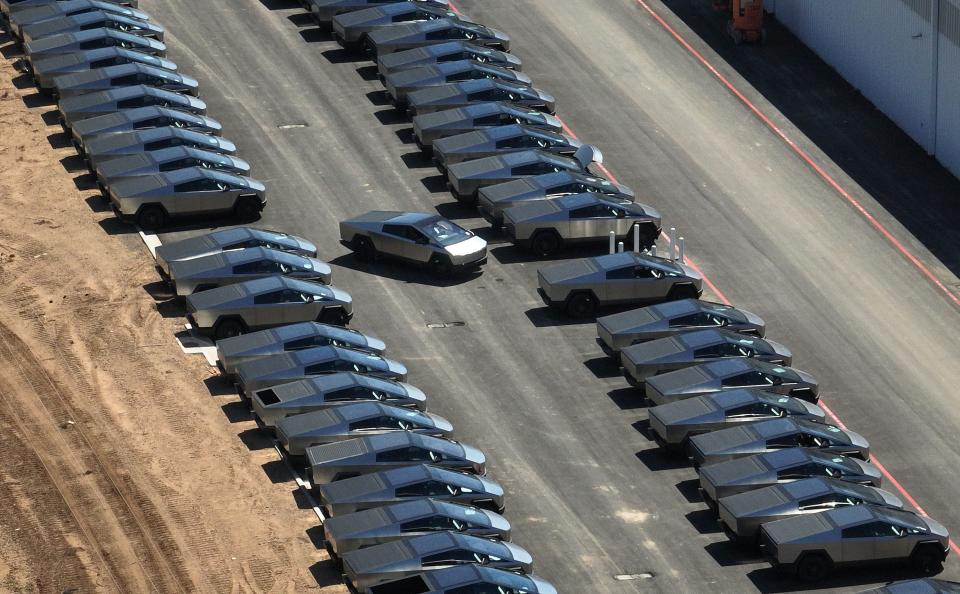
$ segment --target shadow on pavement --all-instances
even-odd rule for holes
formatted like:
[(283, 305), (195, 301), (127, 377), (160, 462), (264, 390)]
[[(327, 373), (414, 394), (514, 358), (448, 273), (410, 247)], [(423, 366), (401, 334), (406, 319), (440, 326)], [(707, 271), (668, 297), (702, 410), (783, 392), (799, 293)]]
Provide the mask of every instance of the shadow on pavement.
[(448, 192), (447, 184), (447, 178), (442, 175), (433, 175), (421, 179), (422, 185), (431, 193)]
[[(697, 531), (700, 534), (713, 534), (722, 533), (722, 529), (719, 525), (717, 518), (713, 511), (707, 508), (687, 513), (685, 517)], [(729, 544), (727, 543), (714, 543), (717, 544)]]
[[(699, 487), (699, 480), (695, 478), (676, 483), (676, 488), (686, 500), (688, 503), (703, 503), (703, 497)], [(675, 459), (680, 460), (677, 456)]]
[[(478, 217), (477, 210), (473, 207), (454, 200), (450, 202), (442, 203), (435, 205), (435, 209), (439, 215), (451, 220), (474, 219)], [(443, 189), (438, 191), (446, 190), (445, 186)], [(436, 177), (443, 177), (441, 176), (433, 176)]]
[(608, 252), (605, 248), (588, 244), (579, 244), (568, 246), (556, 253), (546, 257), (537, 255), (528, 249), (517, 247), (513, 243), (509, 243), (493, 251), (499, 262), (503, 264), (528, 263), (544, 263), (603, 255)]
[(545, 306), (528, 309), (524, 313), (535, 327), (558, 327), (576, 325), (594, 324), (596, 319), (588, 318), (574, 318), (568, 317)]
[(650, 423), (649, 419), (643, 419), (635, 422), (631, 425), (639, 434), (649, 442), (655, 442), (655, 440), (652, 436), (650, 432)]
[(836, 571), (824, 580), (814, 584), (799, 581), (795, 576), (772, 567), (765, 567), (751, 571), (746, 575), (757, 589), (764, 594), (794, 592), (798, 590), (817, 591), (835, 591), (839, 589), (855, 587), (861, 588), (888, 583), (888, 582), (926, 577), (905, 567), (869, 565), (860, 567), (845, 567)]
[[(412, 126), (411, 128), (405, 128), (394, 131), (396, 135), (403, 144), (413, 144), (415, 141), (415, 137)], [(379, 119), (378, 114), (382, 112), (377, 112), (378, 118)], [(399, 122), (393, 122), (396, 123), (401, 123)]]
[(330, 264), (373, 275), (409, 284), (417, 284), (436, 287), (448, 287), (460, 285), (481, 278), (483, 268), (459, 271), (445, 277), (438, 277), (430, 275), (425, 269), (414, 264), (408, 264), (402, 261), (396, 261), (388, 259), (380, 259), (372, 263), (361, 261), (356, 255), (349, 253), (328, 261)]
[(603, 379), (618, 377), (621, 375), (619, 363), (610, 357), (604, 356), (584, 361), (584, 365), (598, 378)]
[(402, 154), (401, 159), (409, 169), (434, 169), (434, 164), (431, 158), (425, 155), (420, 151), (418, 150), (413, 152)]
[(383, 90), (378, 90), (376, 91), (371, 91), (365, 94), (368, 100), (375, 106), (386, 106), (390, 105), (389, 95)]
[(316, 23), (312, 16), (309, 12), (304, 12), (300, 13), (295, 13), (287, 17), (289, 21), (299, 28), (317, 28)]
[(378, 79), (379, 75), (379, 71), (376, 65), (367, 65), (356, 68), (356, 70), (363, 80), (369, 81)]
[(310, 43), (330, 41), (332, 38), (329, 32), (322, 29), (314, 27), (315, 28), (305, 28), (300, 30), (299, 33), (303, 40)]
[(766, 23), (768, 42), (762, 46), (735, 46), (725, 32), (725, 16), (710, 9), (710, 3), (685, 0), (664, 0), (662, 2), (846, 173), (902, 224), (955, 274), (960, 274), (960, 209), (956, 205), (960, 192), (960, 181), (926, 152), (835, 71), (769, 14)]
[(296, 0), (259, 0), (268, 10), (279, 10), (286, 9), (301, 8), (300, 3)]
[(631, 387), (625, 387), (612, 390), (606, 394), (621, 410), (634, 410), (646, 408), (645, 399), (641, 397), (637, 390)]
[[(658, 447), (653, 447), (648, 449), (639, 451), (635, 455), (650, 471), (675, 470), (690, 467), (690, 462), (681, 456), (672, 455), (664, 451)], [(694, 490), (697, 495), (695, 501), (701, 501), (698, 489), (699, 482), (695, 480)]]
[(322, 54), (331, 64), (340, 64), (354, 62), (361, 62), (365, 60), (363, 56), (358, 54), (352, 53), (342, 48), (337, 48), (323, 51)]
[[(405, 113), (392, 107), (374, 112), (374, 115), (381, 124), (386, 125), (392, 125), (409, 123), (410, 119)], [(412, 128), (409, 128), (409, 142), (414, 142), (414, 137), (412, 132)], [(399, 137), (402, 130), (398, 130), (397, 134)]]

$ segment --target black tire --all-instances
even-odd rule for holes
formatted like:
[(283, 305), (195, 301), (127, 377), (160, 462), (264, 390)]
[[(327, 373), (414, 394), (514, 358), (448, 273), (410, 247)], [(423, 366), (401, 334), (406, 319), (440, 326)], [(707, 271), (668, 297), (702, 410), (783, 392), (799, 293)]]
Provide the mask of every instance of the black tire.
[[(640, 247), (641, 251), (649, 248), (655, 244), (656, 240), (659, 235), (655, 229), (650, 229), (648, 226), (640, 225)], [(634, 239), (634, 233), (632, 229), (622, 238), (618, 239), (618, 241), (623, 241), (625, 246), (630, 246), (632, 250)]]
[(831, 567), (829, 559), (823, 553), (810, 553), (805, 555), (797, 562), (795, 570), (797, 577), (806, 582), (812, 583), (821, 581), (829, 574)]
[(241, 196), (234, 207), (236, 218), (242, 221), (254, 221), (260, 219), (262, 207), (260, 200), (255, 196)]
[(546, 230), (544, 231), (537, 231), (533, 236), (531, 242), (531, 249), (538, 257), (549, 257), (554, 255), (562, 249), (563, 245), (563, 241), (555, 230)]
[(598, 305), (596, 298), (591, 293), (576, 293), (567, 300), (566, 310), (569, 315), (576, 318), (585, 318), (593, 316), (596, 312)]
[(685, 284), (683, 285), (677, 285), (671, 288), (667, 296), (667, 300), (670, 301), (686, 299), (695, 299), (699, 298), (699, 293), (693, 285)]
[(452, 274), (453, 267), (449, 257), (442, 255), (434, 255), (428, 263), (428, 267), (432, 275), (443, 277)]
[(943, 560), (944, 556), (941, 550), (935, 545), (921, 545), (915, 549), (910, 558), (910, 565), (918, 572), (927, 576), (936, 574), (941, 572), (943, 568)]
[(498, 506), (492, 501), (485, 501), (473, 503), (476, 507), (497, 513), (502, 515), (505, 511), (505, 506)]
[(368, 56), (376, 58), (376, 49), (368, 35), (364, 35), (360, 41), (359, 46), (362, 53)]
[(358, 258), (362, 261), (371, 263), (376, 261), (377, 257), (377, 251), (370, 239), (366, 237), (359, 236), (354, 238), (353, 243), (353, 249)]
[(244, 324), (241, 321), (233, 319), (229, 319), (225, 320), (222, 320), (217, 323), (214, 330), (214, 335), (217, 340), (238, 336), (244, 333), (246, 329)]
[(346, 326), (348, 321), (346, 313), (344, 312), (342, 308), (337, 307), (326, 309), (319, 316), (317, 322), (339, 326)]
[(462, 194), (450, 187), (450, 191), (454, 199), (463, 204), (468, 205), (475, 205), (477, 201), (477, 197), (476, 194)]
[(143, 207), (137, 215), (137, 221), (139, 226), (144, 230), (153, 231), (157, 230), (165, 226), (167, 219), (167, 213), (159, 206), (152, 205)]

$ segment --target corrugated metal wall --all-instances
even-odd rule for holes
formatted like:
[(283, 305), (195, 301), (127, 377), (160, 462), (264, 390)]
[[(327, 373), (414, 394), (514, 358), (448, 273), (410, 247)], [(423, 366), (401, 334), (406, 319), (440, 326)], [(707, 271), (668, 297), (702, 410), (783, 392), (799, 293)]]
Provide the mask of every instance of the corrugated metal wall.
[(765, 6), (787, 27), (929, 152), (934, 154), (955, 174), (960, 175), (960, 0), (767, 0)]
[(960, 0), (939, 0), (939, 35), (937, 101), (937, 127), (935, 151), (937, 158), (949, 168), (955, 175), (960, 176)]

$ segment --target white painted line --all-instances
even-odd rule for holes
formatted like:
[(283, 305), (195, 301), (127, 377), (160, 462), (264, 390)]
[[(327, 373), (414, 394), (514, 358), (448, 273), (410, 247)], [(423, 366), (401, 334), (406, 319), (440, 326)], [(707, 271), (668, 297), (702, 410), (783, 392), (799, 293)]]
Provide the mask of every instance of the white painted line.
[(139, 234), (143, 242), (148, 249), (152, 257), (156, 260), (156, 248), (163, 244), (162, 243), (156, 234), (147, 234), (138, 227)]
[(196, 334), (189, 323), (184, 323), (186, 331), (175, 334), (175, 339), (183, 352), (187, 354), (200, 354), (204, 356), (210, 366), (216, 366), (218, 361), (216, 345), (212, 340), (206, 337)]
[(633, 574), (625, 574), (615, 575), (614, 579), (618, 581), (623, 581), (644, 580), (651, 579), (655, 576), (653, 574), (648, 572)]
[(274, 448), (280, 458), (298, 485), (299, 488), (310, 504), (321, 525), (327, 520), (322, 509), (317, 503), (311, 492), (310, 485), (295, 471), (290, 463), (288, 458), (278, 443), (275, 443)]

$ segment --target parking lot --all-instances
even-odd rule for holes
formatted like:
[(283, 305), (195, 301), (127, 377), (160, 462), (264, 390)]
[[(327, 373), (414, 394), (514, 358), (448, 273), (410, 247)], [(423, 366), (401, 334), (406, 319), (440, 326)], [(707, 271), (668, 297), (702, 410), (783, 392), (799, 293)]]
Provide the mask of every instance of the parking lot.
[[(390, 106), (371, 63), (341, 49), (293, 0), (236, 0), (230, 3), (142, 0), (140, 6), (165, 26), (171, 59), (200, 82), (202, 98), (269, 190), (269, 205), (258, 225), (308, 237), (333, 267), (334, 282), (353, 295), (353, 327), (379, 336), (429, 397), (430, 410), (454, 422), (457, 438), (486, 452), (490, 476), (503, 484), (515, 542), (534, 553), (534, 571), (567, 592), (701, 591), (787, 593), (804, 585), (727, 541), (703, 503), (690, 464), (663, 454), (649, 436), (645, 405), (596, 343), (596, 325), (550, 312), (537, 294), (537, 269), (547, 263), (516, 247), (447, 191), (444, 179), (415, 146), (408, 118)], [(703, 6), (669, 0), (549, 1), (464, 0), (455, 6), (471, 18), (507, 32), (535, 85), (555, 95), (565, 131), (604, 150), (603, 174), (631, 187), (685, 238), (688, 262), (704, 275), (705, 299), (734, 303), (766, 318), (768, 337), (791, 348), (794, 366), (815, 375), (829, 420), (867, 436), (887, 487), (914, 508), (957, 530), (954, 432), (959, 420), (951, 399), (957, 382), (958, 236), (951, 207), (960, 185), (783, 30), (764, 48), (729, 46), (721, 17)], [(1, 469), (14, 513), (4, 519), (0, 546), (27, 559), (0, 565), (0, 586), (18, 590), (31, 579), (41, 588), (136, 588), (276, 591), (318, 583), (322, 590), (340, 591), (338, 569), (326, 559), (309, 506), (229, 385), (196, 358), (172, 375), (181, 356), (170, 335), (182, 323), (183, 307), (164, 298), (134, 228), (111, 218), (57, 125), (50, 101), (32, 93), (26, 74), (2, 92), (4, 125), (24, 138), (5, 138), (0, 157), (12, 163), (0, 183), (8, 215), (0, 232), (0, 276), (5, 277), (2, 356), (16, 369), (0, 386), (13, 431), (2, 446), (19, 462), (45, 466), (22, 486), (10, 466)], [(341, 245), (337, 222), (372, 209), (437, 211), (489, 241), (489, 261), (481, 273), (442, 277), (390, 262), (365, 263)], [(818, 589), (851, 592), (912, 575), (902, 569), (839, 571)], [(161, 234), (164, 243), (208, 229), (202, 223)], [(49, 556), (70, 557), (48, 577), (36, 564)], [(941, 578), (960, 577), (954, 543)], [(42, 542), (20, 529), (51, 524)], [(3, 45), (4, 59), (14, 60), (16, 47)], [(78, 270), (61, 279), (66, 259)], [(235, 525), (237, 513), (259, 517)]]
[[(508, 515), (516, 527), (516, 541), (535, 553), (538, 573), (571, 592), (698, 591), (708, 582), (715, 591), (790, 591), (797, 585), (728, 545), (700, 504), (692, 469), (662, 456), (645, 434), (645, 410), (595, 344), (594, 324), (572, 324), (547, 313), (535, 291), (537, 262), (507, 244), (470, 210), (451, 200), (435, 170), (412, 145), (408, 122), (386, 103), (369, 62), (357, 61), (318, 30), (294, 1), (246, 0), (216, 6), (144, 0), (141, 6), (170, 28), (171, 57), (203, 83), (203, 97), (270, 188), (270, 204), (261, 224), (310, 237), (335, 268), (336, 283), (351, 290), (357, 304), (354, 326), (385, 338), (393, 355), (410, 365), (411, 381), (431, 395), (431, 409), (454, 421), (460, 438), (487, 451), (492, 472), (508, 489)], [(767, 318), (770, 337), (792, 347), (796, 366), (819, 377), (824, 401), (848, 426), (868, 436), (878, 459), (925, 511), (951, 528), (958, 527), (957, 488), (946, 481), (959, 461), (952, 437), (959, 418), (950, 400), (960, 374), (956, 361), (957, 310), (952, 300), (729, 91), (634, 0), (587, 4), (570, 0), (528, 0), (519, 11), (513, 2), (495, 0), (458, 5), (470, 17), (509, 32), (527, 73), (558, 99), (558, 113), (578, 136), (603, 148), (610, 171), (663, 213), (665, 225), (680, 227), (690, 256), (713, 283), (706, 297), (734, 302)], [(362, 265), (338, 243), (337, 221), (373, 208), (436, 211), (476, 231), (491, 242), (491, 259), (482, 276), (439, 283), (416, 271), (390, 264)], [(654, 9), (872, 215), (952, 292), (957, 279), (847, 176), (666, 9), (654, 1)], [(850, 591), (901, 576), (874, 571), (845, 573), (825, 586)], [(955, 579), (960, 573), (951, 555), (944, 576)]]

